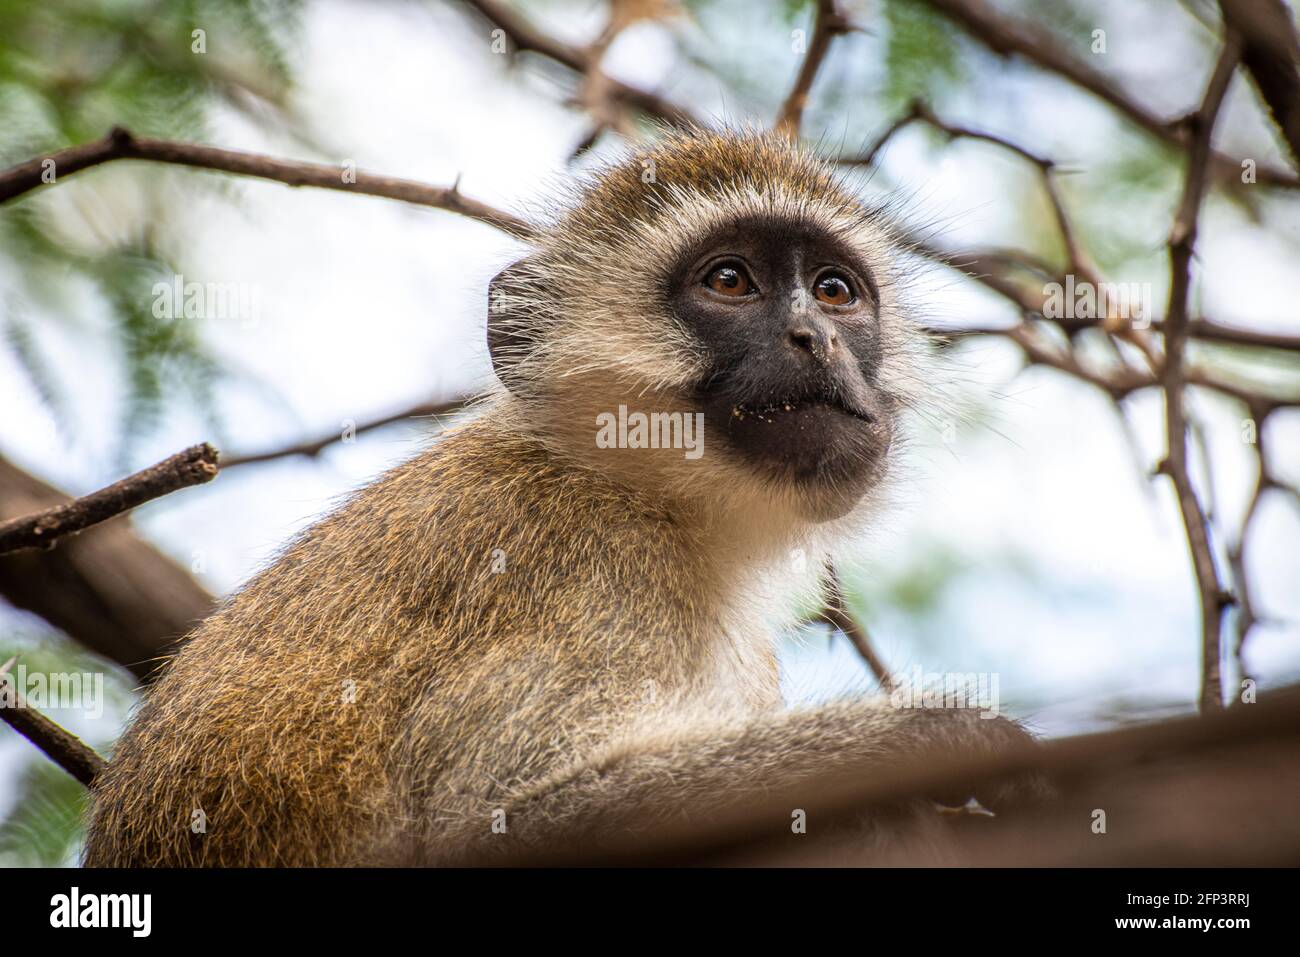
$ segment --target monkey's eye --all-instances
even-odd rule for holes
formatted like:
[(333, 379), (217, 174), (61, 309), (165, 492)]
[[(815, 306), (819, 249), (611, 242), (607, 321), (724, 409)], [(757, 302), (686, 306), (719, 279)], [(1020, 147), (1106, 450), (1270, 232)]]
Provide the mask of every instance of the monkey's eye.
[(705, 279), (704, 284), (713, 291), (721, 295), (731, 297), (741, 297), (750, 295), (754, 290), (753, 284), (746, 273), (741, 269), (735, 266), (721, 266), (711, 271)]
[(814, 284), (814, 295), (819, 301), (831, 305), (846, 305), (855, 301), (856, 297), (850, 284), (846, 279), (835, 273), (827, 273), (820, 277)]

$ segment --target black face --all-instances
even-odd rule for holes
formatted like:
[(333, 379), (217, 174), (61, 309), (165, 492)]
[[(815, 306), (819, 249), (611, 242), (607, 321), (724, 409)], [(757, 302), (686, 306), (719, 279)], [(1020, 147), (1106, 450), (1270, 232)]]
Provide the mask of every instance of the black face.
[(740, 221), (709, 237), (684, 256), (671, 273), (665, 289), (672, 314), (708, 349), (711, 369), (698, 386), (698, 397), (710, 435), (721, 435), (742, 458), (768, 476), (843, 498), (846, 509), (877, 476), (892, 433), (893, 402), (876, 387), (880, 344), (877, 287), (867, 265), (836, 239), (807, 224), (763, 221)]

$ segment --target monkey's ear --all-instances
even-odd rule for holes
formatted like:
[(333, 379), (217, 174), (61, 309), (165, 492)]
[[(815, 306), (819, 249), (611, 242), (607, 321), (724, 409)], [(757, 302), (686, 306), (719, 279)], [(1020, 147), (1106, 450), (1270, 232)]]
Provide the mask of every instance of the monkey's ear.
[(527, 321), (527, 303), (537, 301), (536, 279), (526, 257), (509, 266), (497, 274), (489, 283), (486, 331), (488, 349), (494, 372), (509, 391), (520, 394), (527, 380), (517, 369), (521, 361), (532, 352), (536, 344), (534, 333)]

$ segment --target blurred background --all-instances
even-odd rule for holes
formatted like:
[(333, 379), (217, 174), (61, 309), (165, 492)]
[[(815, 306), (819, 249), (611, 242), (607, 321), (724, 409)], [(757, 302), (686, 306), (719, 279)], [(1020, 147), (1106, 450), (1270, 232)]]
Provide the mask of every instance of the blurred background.
[[(218, 480), (139, 508), (129, 527), (214, 597), (228, 594), (344, 494), (410, 454), (449, 420), (413, 418), (351, 436), (348, 428), (415, 406), (474, 394), (491, 376), (483, 341), (487, 281), (520, 249), (504, 232), (460, 216), (400, 203), (141, 162), (115, 162), (0, 207), (0, 455), (11, 468), (71, 494), (83, 494), (198, 441), (209, 440), (229, 458), (344, 434), (314, 457), (284, 456), (223, 471)], [(939, 351), (941, 386), (952, 408), (916, 421), (898, 510), (841, 569), (849, 601), (892, 672), (996, 672), (1003, 707), (1053, 737), (1194, 709), (1200, 680), (1200, 621), (1190, 558), (1168, 479), (1150, 477), (1164, 450), (1162, 396), (1146, 389), (1117, 407), (1105, 393), (1048, 367), (1027, 366), (1017, 345), (998, 336), (970, 336)], [(425, 0), (167, 0), (0, 0), (0, 167), (103, 137), (110, 127), (443, 184), (498, 207), (525, 212), (555, 184), (617, 153), (625, 141), (573, 102), (580, 78), (548, 56), (516, 51), (471, 4)], [(812, 89), (802, 134), (831, 156), (862, 154), (919, 98), (948, 124), (986, 131), (1060, 164), (1059, 188), (1083, 246), (1108, 280), (1150, 284), (1158, 311), (1169, 289), (1166, 243), (1185, 157), (1051, 70), (995, 54), (923, 0), (843, 0), (838, 9), (859, 28), (836, 39)], [(716, 123), (772, 123), (802, 64), (815, 4), (798, 0), (687, 0), (617, 5), (638, 15), (605, 53), (604, 72)], [(899, 131), (854, 181), (943, 249), (1013, 249), (1060, 267), (1064, 250), (1036, 167), (1005, 148), (914, 123)], [(1174, 119), (1198, 106), (1219, 43), (1216, 4), (1194, 0), (997, 0), (994, 10), (1038, 25), (1160, 118)], [(1300, 336), (1300, 191), (1258, 184), (1212, 191), (1202, 214), (1191, 312), (1229, 326)], [(1286, 493), (1262, 498), (1244, 557), (1256, 617), (1240, 659), (1225, 655), (1227, 695), (1238, 694), (1241, 665), (1264, 689), (1300, 678), (1300, 508)], [(75, 861), (84, 789), (7, 728), (0, 730), (0, 863), (11, 866)], [(108, 754), (133, 705), (139, 679), (42, 615), (0, 574), (0, 662), (16, 653), (29, 672), (105, 673), (103, 712), (59, 707), (48, 714)], [(1245, 408), (1209, 391), (1191, 390), (1196, 473), (1225, 573), (1257, 475)], [(788, 698), (810, 701), (875, 684), (846, 638), (813, 624), (781, 639)], [(926, 324), (955, 328), (1011, 325), (1017, 307), (956, 270), (918, 259), (917, 288)], [(1215, 134), (1220, 151), (1285, 171), (1289, 162), (1252, 85), (1236, 77)], [(1300, 394), (1297, 352), (1193, 342), (1192, 359), (1253, 387)], [(611, 8), (598, 0), (530, 0), (501, 6), (561, 43), (578, 49), (602, 34)], [(153, 284), (186, 281), (239, 284), (252, 307), (238, 316), (155, 319)], [(1264, 425), (1275, 479), (1300, 484), (1300, 410), (1282, 407)], [(50, 580), (54, 601), (82, 601), (78, 588)], [(1237, 634), (1232, 612), (1224, 630), (1229, 652)]]

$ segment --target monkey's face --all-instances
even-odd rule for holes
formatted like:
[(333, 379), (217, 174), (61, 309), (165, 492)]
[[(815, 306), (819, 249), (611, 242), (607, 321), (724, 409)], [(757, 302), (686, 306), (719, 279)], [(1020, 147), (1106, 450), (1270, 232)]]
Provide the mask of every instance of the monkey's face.
[[(578, 190), (557, 220), (538, 236), (534, 252), (499, 274), (489, 294), (488, 344), (495, 369), (517, 401), (515, 415), (533, 414), (550, 444), (654, 489), (747, 514), (766, 505), (771, 515), (821, 522), (847, 514), (882, 479), (900, 405), (916, 403), (915, 337), (903, 303), (897, 245), (886, 223), (840, 183), (825, 164), (779, 137), (699, 133), (666, 138), (649, 152), (612, 167)], [(689, 455), (674, 442), (691, 425)]]
[(694, 397), (705, 416), (705, 429), (715, 444), (772, 483), (791, 487), (819, 518), (843, 514), (880, 476), (892, 437), (896, 412), (894, 399), (878, 385), (882, 348), (880, 291), (871, 266), (858, 251), (818, 225), (792, 218), (740, 218), (701, 237), (673, 266), (663, 287), (670, 313), (702, 345), (707, 368), (694, 386)]

